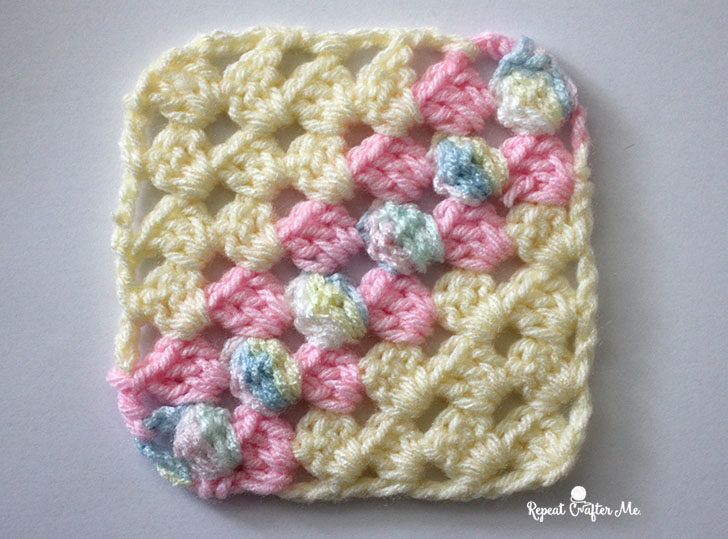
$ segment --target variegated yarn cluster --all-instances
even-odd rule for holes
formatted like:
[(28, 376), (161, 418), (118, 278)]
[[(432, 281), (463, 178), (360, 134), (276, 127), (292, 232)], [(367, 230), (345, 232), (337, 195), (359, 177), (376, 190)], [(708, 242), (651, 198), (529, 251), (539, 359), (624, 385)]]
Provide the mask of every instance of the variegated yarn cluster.
[[(490, 32), (469, 40), (429, 30), (392, 29), (313, 34), (300, 29), (258, 28), (236, 34), (214, 33), (167, 53), (145, 73), (126, 102), (126, 123), (121, 145), (124, 171), (113, 241), (123, 316), (116, 344), (117, 365), (108, 378), (117, 391), (120, 411), (139, 448), (165, 478), (208, 498), (242, 493), (274, 494), (301, 501), (396, 495), (433, 499), (492, 497), (551, 484), (569, 471), (583, 438), (591, 408), (587, 379), (596, 339), (596, 268), (590, 244), (592, 187), (587, 162), (589, 138), (574, 85), (551, 56), (526, 37), (516, 41)], [(372, 267), (357, 283), (347, 272), (347, 263), (362, 252), (370, 256)], [(306, 198), (279, 216), (275, 197), (291, 188)], [(422, 73), (414, 71), (415, 50), (437, 51), (440, 58)], [(375, 199), (368, 211), (358, 211), (348, 202), (364, 192)], [(211, 127), (223, 122), (234, 127), (224, 141), (212, 135)], [(428, 191), (441, 197), (433, 210), (417, 204)], [(291, 262), (301, 273), (286, 282), (278, 268)], [(146, 329), (159, 334), (149, 352), (141, 352)], [(501, 142), (493, 137), (495, 121), (514, 133)], [(294, 125), (301, 130), (286, 148), (280, 135)], [(222, 258), (231, 266), (219, 277), (209, 268)], [(373, 132), (359, 142), (350, 134), (363, 126)], [(496, 69), (488, 82), (480, 66), (491, 61)], [(356, 66), (356, 57), (369, 51), (371, 58)], [(285, 67), (290, 56), (300, 58), (299, 66)], [(217, 208), (220, 190), (230, 197)], [(427, 275), (441, 274), (429, 288)], [(423, 142), (423, 125), (433, 133)]]

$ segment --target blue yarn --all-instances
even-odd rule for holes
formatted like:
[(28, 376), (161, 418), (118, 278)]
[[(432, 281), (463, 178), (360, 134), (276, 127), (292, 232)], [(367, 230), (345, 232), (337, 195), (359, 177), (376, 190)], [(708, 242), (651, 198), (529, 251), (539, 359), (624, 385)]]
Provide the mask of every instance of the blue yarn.
[(369, 222), (371, 218), (372, 211), (375, 210), (368, 210), (361, 216), (356, 225), (356, 228), (362, 239), (365, 245), (370, 243), (369, 226)]
[(150, 430), (162, 434), (173, 434), (183, 414), (187, 409), (189, 405), (183, 405), (179, 406), (163, 406), (158, 408), (148, 417), (144, 421), (144, 426)]
[(436, 152), (438, 171), (443, 182), (455, 188), (469, 198), (480, 201), (484, 200), (490, 196), (492, 192), (490, 182), (491, 180), (483, 168), (473, 163), (473, 148), (469, 145), (457, 145), (450, 140), (444, 139), (438, 144)]
[(260, 401), (268, 409), (275, 412), (281, 411), (290, 404), (275, 384), (274, 375), (274, 365), (271, 357), (266, 351), (253, 351), (248, 340), (242, 346), (235, 351), (231, 360), (231, 373), (242, 381), (252, 395)]
[(350, 280), (344, 275), (340, 273), (337, 273), (324, 277), (324, 280), (337, 286), (354, 302), (360, 314), (364, 326), (368, 326), (368, 310), (360, 293)]
[(174, 457), (169, 450), (160, 448), (156, 444), (147, 442), (137, 439), (136, 444), (141, 454), (148, 458), (155, 464), (162, 475), (168, 478), (174, 478), (174, 482), (188, 484), (192, 482), (192, 478), (188, 464), (184, 460)]
[[(182, 459), (174, 457), (170, 449), (163, 444), (155, 442), (147, 442), (137, 439), (136, 444), (141, 454), (150, 459), (164, 477), (177, 484), (188, 484), (192, 481), (189, 465)], [(144, 426), (151, 431), (168, 438), (174, 435), (176, 427), (185, 411), (189, 408), (187, 404), (179, 406), (163, 406), (158, 408), (148, 417), (144, 421)]]
[(542, 72), (549, 76), (553, 89), (557, 96), (565, 118), (569, 118), (573, 110), (573, 97), (569, 91), (566, 79), (558, 66), (554, 61), (552, 56), (543, 51), (536, 53), (536, 47), (533, 40), (524, 36), (519, 41), (513, 51), (503, 57), (493, 75), (493, 79), (500, 79), (515, 71)]

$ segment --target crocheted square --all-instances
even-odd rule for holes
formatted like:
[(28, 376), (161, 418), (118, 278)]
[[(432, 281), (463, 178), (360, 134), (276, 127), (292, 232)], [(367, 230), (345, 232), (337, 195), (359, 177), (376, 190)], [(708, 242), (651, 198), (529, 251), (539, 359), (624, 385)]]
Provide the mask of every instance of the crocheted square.
[[(303, 501), (399, 495), (433, 499), (492, 497), (551, 484), (569, 470), (580, 446), (591, 409), (587, 377), (595, 343), (596, 269), (589, 241), (592, 225), (585, 114), (573, 84), (550, 55), (526, 38), (515, 40), (489, 33), (468, 40), (428, 30), (381, 30), (317, 34), (295, 29), (258, 28), (237, 34), (213, 33), (169, 52), (145, 72), (127, 103), (122, 149), (124, 172), (113, 242), (118, 262), (118, 294), (124, 310), (116, 346), (117, 364), (108, 379), (118, 391), (119, 409), (140, 450), (170, 482), (190, 488), (200, 496), (223, 498), (236, 493), (272, 494)], [(437, 51), (440, 59), (419, 75), (412, 66), (415, 49)], [(279, 216), (275, 198), (291, 188), (305, 198)], [(370, 258), (372, 268), (358, 280), (346, 275), (350, 259)], [(376, 199), (364, 213), (345, 203), (360, 194)], [(286, 148), (279, 134), (297, 124), (301, 131)], [(363, 124), (373, 133), (357, 143), (348, 135)], [(431, 211), (419, 204), (429, 191), (441, 199)], [(357, 70), (351, 61), (364, 50), (374, 54)], [(496, 67), (488, 82), (480, 72), (483, 59)], [(143, 333), (159, 335), (149, 351), (143, 351)], [(231, 128), (223, 141), (211, 127), (222, 123)], [(305, 60), (290, 70), (285, 59), (294, 53)], [(221, 258), (231, 266), (220, 276), (213, 269)], [(434, 133), (426, 140), (415, 132), (423, 124)], [(511, 132), (499, 145), (497, 124)], [(284, 264), (294, 265), (298, 274), (288, 278)], [(220, 208), (220, 189), (231, 195)]]

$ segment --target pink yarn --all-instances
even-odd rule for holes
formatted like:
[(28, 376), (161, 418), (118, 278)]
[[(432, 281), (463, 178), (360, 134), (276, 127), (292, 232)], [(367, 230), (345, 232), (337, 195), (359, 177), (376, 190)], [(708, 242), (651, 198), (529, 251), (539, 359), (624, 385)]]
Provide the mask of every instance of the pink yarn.
[(581, 146), (589, 144), (591, 140), (586, 125), (586, 110), (578, 104), (571, 117), (571, 145), (572, 151), (576, 152)]
[(257, 273), (242, 267), (237, 266), (227, 271), (218, 281), (207, 286), (205, 292), (209, 317), (231, 333), (248, 337), (267, 338), (278, 336), (292, 323), (292, 315), (284, 298), (284, 289), (277, 279), (270, 273)]
[(340, 413), (349, 413), (356, 409), (364, 394), (364, 387), (361, 380), (358, 366), (359, 358), (346, 349), (322, 349), (306, 342), (295, 352), (295, 357), (300, 367), (302, 379), (302, 395), (305, 400), (321, 408)]
[(292, 450), (292, 444), (295, 434), (290, 424), (283, 419), (264, 415), (245, 405), (240, 405), (233, 412), (233, 426), (241, 445), (242, 463), (233, 473), (223, 477), (212, 479), (197, 478), (193, 487), (199, 496), (206, 498), (216, 497), (222, 499), (236, 493), (249, 492), (263, 495), (276, 493), (286, 488), (293, 481), (298, 465)]
[(412, 93), (424, 118), (436, 130), (458, 135), (468, 135), (483, 130), (485, 119), (492, 114), (496, 107), (485, 83), (475, 69), (472, 68), (472, 61), (463, 51), (448, 51), (442, 61), (429, 67), (421, 79), (412, 86)]
[(478, 46), (483, 54), (493, 60), (498, 61), (505, 55), (512, 51), (516, 43), (516, 40), (506, 36), (490, 32), (487, 32), (473, 39), (474, 43)]
[(520, 135), (505, 139), (500, 148), (508, 163), (510, 176), (501, 196), (501, 202), (509, 208), (520, 202), (538, 203), (556, 205), (564, 205), (568, 203), (573, 193), (575, 181), (572, 156), (558, 137), (551, 135)]
[(342, 266), (363, 247), (363, 242), (356, 229), (356, 221), (343, 207), (312, 200), (307, 200), (296, 204), (291, 210), (288, 216), (279, 220), (276, 224), (276, 231), (282, 243), (286, 248), (296, 266), (304, 271), (328, 274)]
[(368, 308), (370, 330), (381, 338), (392, 342), (414, 344), (421, 344), (432, 332), (436, 317), (434, 304), (429, 290), (416, 277), (392, 273), (382, 268), (374, 268), (366, 273), (362, 278), (359, 290)]
[(149, 439), (154, 435), (144, 427), (143, 421), (149, 414), (149, 400), (156, 401), (155, 405), (177, 405), (204, 402), (214, 404), (218, 402), (220, 394), (228, 388), (229, 376), (228, 369), (219, 360), (219, 351), (202, 337), (187, 341), (163, 337), (157, 341), (152, 352), (129, 373), (116, 368), (109, 373), (107, 379), (118, 391), (118, 407), (129, 429), (136, 438)]
[(492, 271), (498, 264), (511, 256), (515, 250), (513, 244), (505, 229), (506, 219), (497, 213), (493, 205), (487, 202), (477, 206), (466, 205), (453, 198), (446, 198), (433, 209), (433, 214), (445, 246), (445, 257), (450, 264), (468, 270), (486, 272)]
[(399, 138), (381, 134), (375, 134), (366, 138), (357, 146), (349, 150), (347, 157), (349, 167), (355, 182), (367, 190), (375, 197), (402, 203), (419, 199), (430, 185), (434, 174), (433, 164), (427, 159), (427, 149), (408, 137)]

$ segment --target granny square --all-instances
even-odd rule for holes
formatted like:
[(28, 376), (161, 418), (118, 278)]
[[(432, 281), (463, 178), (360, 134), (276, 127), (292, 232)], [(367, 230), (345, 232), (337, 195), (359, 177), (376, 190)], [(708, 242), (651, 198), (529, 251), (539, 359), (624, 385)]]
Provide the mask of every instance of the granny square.
[[(591, 408), (587, 380), (594, 349), (597, 273), (590, 243), (592, 190), (587, 162), (589, 138), (575, 86), (552, 57), (528, 38), (513, 39), (488, 32), (472, 39), (444, 35), (432, 29), (393, 29), (327, 33), (281, 28), (255, 28), (238, 34), (215, 32), (169, 52), (145, 72), (126, 102), (126, 120), (121, 146), (124, 169), (113, 238), (122, 318), (116, 342), (117, 364), (107, 378), (118, 392), (118, 408), (139, 450), (167, 480), (206, 498), (244, 493), (269, 494), (304, 501), (399, 495), (441, 500), (492, 497), (551, 484), (570, 470), (583, 439)], [(429, 68), (416, 69), (421, 50), (431, 55)], [(287, 208), (280, 200), (296, 198)]]

